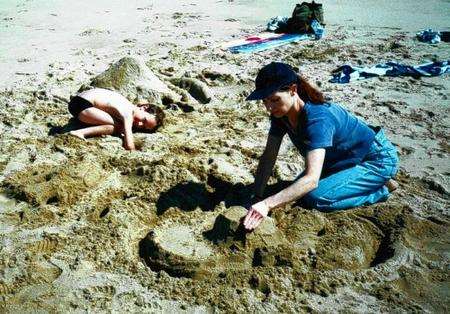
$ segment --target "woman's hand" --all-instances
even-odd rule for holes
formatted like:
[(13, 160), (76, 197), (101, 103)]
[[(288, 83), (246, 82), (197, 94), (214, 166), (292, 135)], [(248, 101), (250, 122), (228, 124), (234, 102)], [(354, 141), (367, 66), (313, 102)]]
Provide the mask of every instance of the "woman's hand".
[(252, 230), (256, 228), (268, 214), (270, 209), (265, 200), (263, 200), (251, 206), (245, 218), (243, 223), (244, 227), (248, 230)]

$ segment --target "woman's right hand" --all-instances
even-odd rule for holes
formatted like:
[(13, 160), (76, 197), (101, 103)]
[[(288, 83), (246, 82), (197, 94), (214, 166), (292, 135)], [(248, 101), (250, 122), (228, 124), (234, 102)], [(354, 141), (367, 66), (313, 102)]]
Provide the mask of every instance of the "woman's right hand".
[(265, 200), (264, 200), (252, 205), (248, 211), (246, 216), (244, 219), (243, 224), (246, 230), (250, 231), (256, 228), (268, 214), (270, 210), (270, 209)]

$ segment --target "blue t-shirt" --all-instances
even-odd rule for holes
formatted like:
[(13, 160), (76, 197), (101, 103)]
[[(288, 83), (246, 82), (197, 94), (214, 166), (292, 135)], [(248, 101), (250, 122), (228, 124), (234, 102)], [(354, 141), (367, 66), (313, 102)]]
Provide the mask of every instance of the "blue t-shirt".
[(297, 128), (293, 129), (290, 124), (287, 117), (277, 118), (271, 116), (271, 126), (269, 134), (275, 136), (282, 137), (287, 133), (292, 141), (299, 151), (301, 155), (305, 157), (307, 152), (319, 148), (323, 148), (326, 150), (322, 173), (322, 177), (353, 166), (361, 162), (368, 152), (375, 136), (374, 130), (361, 120), (357, 118), (339, 105), (331, 103), (317, 104), (306, 102), (304, 108), (299, 114), (299, 118)]

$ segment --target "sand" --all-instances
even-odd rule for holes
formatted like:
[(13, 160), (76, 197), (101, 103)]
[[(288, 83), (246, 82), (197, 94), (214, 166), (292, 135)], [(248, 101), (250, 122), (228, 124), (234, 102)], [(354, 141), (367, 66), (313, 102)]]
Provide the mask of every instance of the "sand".
[[(419, 10), (409, 1), (404, 7), (416, 24), (391, 17), (400, 9), (393, 4), (377, 14), (385, 18), (384, 24), (359, 13), (349, 22), (335, 0), (327, 3), (340, 14), (328, 14), (327, 37), (319, 41), (306, 41), (251, 55), (234, 55), (217, 48), (222, 42), (261, 32), (263, 20), (273, 15), (274, 5), (256, 9), (250, 19), (251, 1), (203, 1), (199, 4), (180, 0), (167, 7), (163, 1), (138, 1), (126, 6), (120, 1), (98, 1), (89, 8), (79, 3), (26, 1), (5, 5), (0, 12), (1, 41), (0, 140), (0, 308), (2, 312), (278, 312), (449, 312), (449, 197), (448, 130), (449, 76), (430, 78), (380, 78), (342, 85), (328, 83), (331, 71), (343, 63), (366, 65), (393, 59), (411, 64), (448, 59), (448, 44), (428, 45), (414, 40), (415, 26), (443, 27), (442, 18), (449, 1), (431, 1), (428, 8)], [(268, 132), (269, 119), (260, 104), (244, 102), (259, 67), (271, 60), (281, 60), (296, 66), (322, 88), (326, 96), (372, 124), (381, 125), (400, 153), (399, 189), (385, 203), (334, 213), (305, 210), (294, 203), (275, 210), (258, 231), (245, 235), (238, 223), (250, 195), (254, 172)], [(124, 151), (119, 138), (109, 136), (83, 141), (62, 132), (70, 117), (66, 104), (71, 95), (124, 56), (140, 57), (155, 74), (177, 92), (182, 92), (171, 84), (184, 76), (200, 80), (210, 91), (211, 101), (198, 102), (188, 96), (183, 104), (164, 104), (167, 122), (157, 133), (136, 135), (139, 151)], [(291, 143), (285, 138), (268, 190), (278, 191), (301, 173), (304, 163)], [(357, 5), (355, 13), (365, 11)], [(78, 19), (73, 12), (83, 12)], [(352, 2), (344, 1), (342, 9)]]

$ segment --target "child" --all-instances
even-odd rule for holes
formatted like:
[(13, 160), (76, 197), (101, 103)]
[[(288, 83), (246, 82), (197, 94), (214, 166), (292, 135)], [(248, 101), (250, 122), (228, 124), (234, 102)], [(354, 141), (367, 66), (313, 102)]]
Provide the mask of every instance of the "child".
[(71, 114), (78, 120), (88, 126), (81, 129), (71, 131), (69, 134), (82, 138), (123, 133), (124, 148), (128, 150), (135, 150), (135, 147), (132, 130), (145, 131), (155, 130), (162, 124), (164, 117), (163, 111), (155, 106), (151, 106), (147, 104), (138, 106), (134, 105), (123, 96), (114, 91), (100, 88), (94, 88), (80, 93), (73, 97), (69, 103), (68, 108)]

